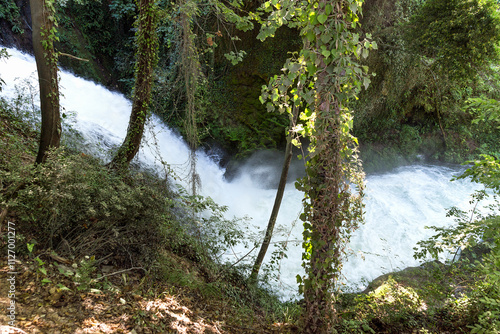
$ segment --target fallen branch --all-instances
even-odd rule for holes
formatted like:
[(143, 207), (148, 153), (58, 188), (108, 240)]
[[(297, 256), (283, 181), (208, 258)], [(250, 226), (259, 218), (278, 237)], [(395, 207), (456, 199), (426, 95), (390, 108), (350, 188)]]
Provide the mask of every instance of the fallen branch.
[(93, 280), (96, 281), (97, 281), (106, 277), (107, 277), (118, 274), (129, 271), (140, 269), (146, 272), (146, 270), (142, 267), (133, 267), (131, 268), (122, 270), (108, 274), (102, 276), (95, 279)]
[(215, 277), (214, 281), (216, 281), (220, 278), (222, 274), (226, 272), (231, 268), (233, 267), (249, 255), (250, 255), (251, 252), (257, 248), (257, 246), (254, 246), (249, 252), (239, 259), (234, 263), (228, 267), (223, 269), (223, 270), (219, 272), (219, 274)]

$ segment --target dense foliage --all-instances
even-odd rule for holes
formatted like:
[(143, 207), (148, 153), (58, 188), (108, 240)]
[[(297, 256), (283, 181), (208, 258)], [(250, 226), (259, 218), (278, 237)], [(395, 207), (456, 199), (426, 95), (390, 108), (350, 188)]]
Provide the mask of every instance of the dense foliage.
[(444, 74), (453, 79), (459, 79), (469, 76), (473, 78), (477, 76), (478, 71), (483, 71), (488, 68), (490, 64), (495, 64), (500, 58), (498, 47), (498, 42), (500, 34), (500, 17), (498, 11), (498, 3), (494, 0), (451, 0), (447, 1), (437, 0), (427, 0), (413, 17), (409, 20), (408, 40), (411, 44), (412, 51), (424, 56), (433, 62), (432, 67), (436, 70), (444, 71)]
[[(471, 123), (472, 117), (465, 111), (467, 99), (481, 96), (487, 99), (498, 99), (498, 73), (496, 65), (498, 54), (496, 47), (499, 39), (497, 5), (492, 1), (415, 1), (373, 0), (366, 3), (362, 25), (363, 31), (372, 33), (379, 46), (378, 50), (370, 54), (366, 63), (377, 75), (368, 91), (362, 93), (355, 107), (358, 111), (354, 130), (362, 146), (362, 157), (368, 170), (379, 169), (417, 160), (419, 155), (429, 159), (459, 163), (480, 153), (490, 153), (498, 150), (498, 133), (489, 126), (477, 127)], [(482, 25), (488, 31), (484, 34), (478, 29)], [(477, 21), (481, 24), (466, 24)]]
[[(291, 303), (294, 323), (300, 320), (304, 332), (401, 332), (417, 330), (499, 332), (500, 286), (499, 194), (499, 63), (500, 20), (497, 1), (489, 0), (366, 0), (363, 19), (360, 0), (322, 1), (266, 1), (256, 12), (254, 3), (185, 0), (174, 3), (161, 2), (152, 11), (158, 15), (159, 58), (156, 73), (139, 69), (157, 82), (153, 93), (149, 89), (137, 102), (144, 107), (152, 94), (154, 111), (188, 137), (194, 158), (197, 144), (214, 140), (235, 154), (284, 145), (285, 127), (292, 118), (294, 143), (304, 138), (308, 148), (306, 177), (297, 185), (304, 191), (304, 265), (307, 275), (297, 278), (305, 297), (303, 304)], [(176, 257), (162, 257), (166, 251), (188, 259), (197, 265), (207, 284), (200, 285), (213, 297), (229, 286), (219, 280), (224, 276), (246, 285), (236, 265), (221, 265), (220, 255), (244, 238), (244, 232), (236, 227), (236, 221), (224, 219), (224, 209), (210, 199), (175, 191), (167, 181), (143, 170), (119, 172), (106, 169), (97, 158), (66, 149), (50, 150), (47, 163), (32, 168), (33, 133), (18, 112), (26, 102), (19, 100), (16, 106), (1, 104), (2, 126), (18, 132), (2, 136), (0, 171), (2, 221), (8, 211), (24, 230), (30, 230), (27, 243), (77, 258), (92, 254), (98, 257), (113, 253), (115, 263), (131, 266), (140, 264), (144, 269), (187, 284), (200, 279), (176, 267)], [(456, 218), (456, 225), (450, 228), (435, 228), (438, 235), (421, 243), (417, 257), (437, 256), (445, 250), (462, 248), (462, 260), (450, 265), (427, 265), (410, 273), (420, 279), (420, 286), (403, 274), (388, 277), (371, 291), (353, 296), (335, 290), (350, 237), (362, 219), (363, 176), (357, 154), (355, 133), (360, 138), (366, 161), (378, 155), (382, 160), (413, 161), (421, 153), (435, 159), (458, 162), (476, 157), (464, 175), (486, 187), (472, 196), (470, 213), (452, 208), (448, 214)], [(134, 38), (132, 23), (137, 8), (133, 2), (124, 0), (86, 3), (68, 0), (58, 8), (62, 26), (59, 47), (93, 61), (72, 66), (74, 70), (129, 93), (139, 80), (133, 78), (134, 66), (133, 45), (144, 41), (156, 49), (156, 41), (151, 35)], [(0, 18), (14, 24), (17, 20), (13, 2), (4, 0)], [(489, 198), (489, 211), (477, 213), (476, 204)], [(192, 174), (192, 194), (196, 194), (196, 173)], [(299, 122), (294, 122), (293, 109), (300, 110)], [(30, 113), (29, 120), (38, 125), (36, 116)], [(256, 99), (264, 83), (261, 103)], [(52, 41), (57, 41), (52, 31), (46, 31)], [(156, 55), (149, 55), (150, 64), (156, 62)], [(359, 186), (353, 195), (351, 184)], [(466, 282), (466, 288), (460, 287), (458, 281)], [(261, 26), (255, 30), (252, 20)], [(359, 31), (360, 19), (365, 25)]]
[[(275, 3), (266, 1), (261, 9), (270, 15), (262, 24), (259, 37), (263, 39), (274, 35), (277, 28), (284, 24), (299, 29), (304, 45), (298, 56), (288, 59), (283, 70), (284, 74), (271, 79), (268, 86), (263, 86), (262, 102), (269, 99), (267, 106), (269, 111), (278, 110), (282, 113), (287, 112), (294, 119), (292, 110), (299, 109), (300, 124), (293, 124), (292, 132), (296, 143), (302, 137), (308, 140), (308, 160), (306, 164), (306, 176), (298, 183), (297, 188), (305, 193), (304, 211), (300, 218), (304, 221), (303, 263), (307, 276), (297, 278), (300, 285), (300, 291), (304, 294), (305, 310), (303, 325), (303, 333), (328, 333), (338, 320), (334, 305), (336, 284), (339, 277), (350, 236), (362, 219), (363, 176), (357, 156), (357, 139), (350, 134), (353, 116), (347, 106), (363, 85), (366, 89), (370, 82), (366, 67), (359, 66), (358, 62), (361, 57), (367, 58), (369, 48), (376, 48), (376, 43), (360, 37), (355, 31), (359, 21), (358, 16), (361, 11), (362, 1), (343, 1), (333, 4), (323, 1), (314, 1), (297, 4), (284, 1)], [(351, 184), (356, 186), (356, 192), (351, 193)]]
[[(218, 205), (209, 198), (188, 196), (183, 190), (173, 189), (170, 184), (160, 177), (145, 170), (133, 170), (121, 173), (109, 169), (98, 159), (80, 152), (82, 139), (78, 135), (68, 138), (70, 124), (64, 124), (66, 148), (50, 152), (46, 163), (33, 167), (39, 131), (34, 130), (39, 124), (31, 103), (22, 97), (10, 104), (0, 98), (0, 224), (2, 228), (0, 247), (7, 254), (7, 233), (2, 229), (7, 220), (16, 226), (16, 255), (28, 269), (24, 277), (29, 276), (34, 280), (30, 283), (44, 290), (56, 292), (58, 297), (65, 296), (65, 306), (75, 293), (79, 304), (82, 295), (88, 292), (99, 295), (101, 304), (105, 296), (115, 296), (124, 287), (118, 287), (116, 279), (109, 279), (100, 269), (105, 264), (119, 269), (123, 276), (113, 276), (127, 285), (133, 281), (131, 271), (138, 271), (140, 282), (134, 294), (157, 300), (158, 295), (188, 293), (200, 306), (216, 302), (217, 316), (223, 316), (228, 323), (243, 325), (251, 323), (263, 316), (268, 321), (287, 321), (298, 309), (297, 305), (284, 303), (264, 289), (246, 285), (245, 279), (235, 266), (226, 265), (219, 256), (244, 237), (244, 230), (237, 228), (237, 220), (227, 220), (223, 214), (227, 208)], [(148, 319), (148, 311), (138, 310), (132, 322), (136, 328), (157, 331), (169, 331), (168, 323), (157, 314)], [(24, 299), (18, 298), (15, 302), (23, 306)], [(22, 280), (16, 282), (20, 290)], [(70, 313), (74, 308), (63, 308)], [(38, 289), (36, 295), (43, 296)], [(67, 263), (74, 263), (69, 269)]]
[[(470, 116), (463, 111), (469, 98), (499, 99), (496, 66), (488, 66), (497, 56), (494, 40), (498, 38), (498, 19), (493, 1), (368, 0), (360, 18), (362, 34), (371, 33), (380, 48), (363, 61), (376, 75), (369, 90), (361, 93), (355, 107), (357, 111), (354, 130), (361, 143), (361, 154), (369, 172), (416, 160), (417, 156), (444, 161), (461, 162), (478, 154), (498, 151), (498, 136), (489, 129), (472, 125)], [(196, 93), (198, 139), (203, 147), (220, 145), (232, 155), (243, 156), (261, 148), (283, 148), (286, 144), (284, 129), (288, 124), (287, 118), (275, 113), (268, 113), (258, 100), (261, 86), (280, 70), (287, 57), (287, 52), (300, 50), (301, 42), (296, 29), (281, 27), (274, 32), (277, 38), (260, 42), (254, 38), (260, 33), (249, 21), (256, 7), (255, 3), (212, 4), (196, 1), (191, 22), (194, 43), (204, 79)], [(134, 14), (137, 9), (133, 1), (85, 2), (69, 0), (59, 6), (60, 42), (57, 47), (62, 51), (90, 61), (86, 62), (67, 57), (61, 57), (62, 64), (80, 74), (130, 95), (133, 86), (134, 66)], [(187, 134), (185, 118), (187, 98), (180, 69), (182, 48), (181, 11), (172, 3), (158, 2), (161, 13), (157, 32), (160, 40), (159, 65), (156, 71), (152, 107), (157, 114), (183, 134)], [(427, 24), (433, 14), (433, 25)]]

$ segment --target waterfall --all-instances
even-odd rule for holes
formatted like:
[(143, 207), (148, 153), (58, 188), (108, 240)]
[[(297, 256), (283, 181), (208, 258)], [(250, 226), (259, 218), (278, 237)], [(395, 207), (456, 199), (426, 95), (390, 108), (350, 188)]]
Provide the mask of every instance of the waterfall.
[[(424, 228), (429, 225), (446, 226), (452, 222), (446, 215), (446, 207), (457, 206), (467, 209), (468, 195), (477, 187), (466, 180), (448, 182), (451, 178), (461, 170), (461, 166), (443, 166), (422, 164), (397, 168), (390, 172), (367, 176), (366, 205), (366, 224), (356, 231), (351, 241), (352, 255), (344, 268), (344, 280), (355, 289), (363, 289), (367, 280), (371, 280), (382, 274), (409, 266), (417, 265), (417, 261), (413, 259), (413, 249), (418, 241), (431, 235), (432, 231)], [(271, 212), (276, 190), (272, 188), (279, 177), (281, 165), (275, 161), (282, 161), (282, 154), (276, 153), (257, 154), (240, 167), (234, 178), (229, 182), (224, 176), (224, 170), (209, 156), (199, 150), (197, 154), (197, 162), (202, 187), (200, 194), (211, 197), (219, 204), (229, 206), (228, 217), (251, 217), (252, 230), (264, 231)], [(87, 146), (102, 147), (104, 151), (121, 143), (125, 135), (131, 110), (131, 102), (121, 95), (94, 83), (77, 77), (66, 71), (60, 71), (61, 105), (67, 113), (76, 113), (74, 127), (83, 134)], [(296, 274), (304, 274), (301, 265), (301, 239), (302, 225), (298, 218), (301, 210), (303, 194), (294, 189), (293, 184), (289, 183), (286, 190), (277, 223), (282, 231), (273, 241), (288, 241), (288, 258), (282, 260), (280, 265), (279, 282), (275, 287), (277, 293), (285, 297), (296, 296)], [(182, 180), (189, 160), (189, 149), (181, 137), (160, 122), (158, 118), (153, 116), (138, 158), (145, 164), (152, 165), (158, 162), (158, 152)], [(30, 80), (33, 87), (38, 87), (34, 58), (13, 49), (8, 49), (11, 58), (0, 60), (0, 78), (5, 81), (0, 96), (9, 99), (16, 98), (15, 85), (22, 85), (25, 79)], [(240, 257), (249, 250), (236, 248), (234, 252)], [(295, 168), (300, 169), (302, 164), (295, 162)], [(235, 261), (234, 257), (228, 253), (228, 260)]]

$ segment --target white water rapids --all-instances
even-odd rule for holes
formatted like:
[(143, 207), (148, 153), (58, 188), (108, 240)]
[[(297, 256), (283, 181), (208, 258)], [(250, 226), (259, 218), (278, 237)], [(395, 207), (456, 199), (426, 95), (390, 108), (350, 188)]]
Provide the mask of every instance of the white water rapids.
[[(359, 256), (352, 256), (344, 267), (345, 282), (356, 289), (363, 289), (366, 280), (371, 280), (382, 274), (409, 266), (417, 265), (417, 261), (413, 259), (413, 249), (418, 241), (431, 235), (433, 231), (423, 228), (430, 225), (443, 226), (451, 223), (450, 219), (445, 217), (447, 207), (456, 206), (468, 209), (468, 196), (476, 186), (467, 181), (448, 182), (461, 168), (457, 166), (415, 165), (399, 168), (387, 173), (367, 176), (366, 224), (359, 229), (352, 238), (351, 247), (356, 253), (364, 252), (365, 261)], [(279, 178), (280, 168), (265, 162), (243, 166), (235, 178), (229, 182), (224, 177), (224, 172), (213, 159), (198, 151), (198, 170), (202, 185), (201, 194), (212, 197), (216, 203), (229, 206), (228, 217), (252, 217), (250, 224), (265, 229), (270, 215), (276, 190), (269, 187), (266, 182)], [(75, 111), (77, 122), (74, 127), (82, 132), (89, 145), (105, 144), (103, 149), (120, 144), (125, 135), (132, 104), (121, 95), (107, 90), (101, 86), (74, 76), (66, 71), (60, 71), (61, 104), (67, 111)], [(5, 81), (0, 96), (11, 99), (17, 95), (15, 85), (22, 85), (23, 79), (30, 78), (32, 85), (38, 89), (36, 70), (34, 58), (9, 48), (10, 59), (0, 59), (0, 78)], [(153, 118), (154, 130), (147, 131), (145, 140), (151, 143), (154, 132), (162, 158), (182, 175), (189, 157), (188, 147), (178, 135)], [(277, 224), (291, 231), (288, 240), (301, 240), (302, 225), (297, 219), (300, 212), (302, 195), (290, 182), (286, 189)], [(296, 295), (296, 274), (302, 274), (300, 243), (290, 242), (288, 257), (280, 263), (280, 284), (275, 286), (276, 292), (285, 298)], [(140, 152), (140, 159), (147, 164), (154, 164), (156, 145), (145, 145)], [(243, 248), (234, 250), (240, 257), (249, 251)], [(286, 240), (287, 236), (275, 236), (276, 241)], [(282, 154), (274, 157), (282, 161)]]

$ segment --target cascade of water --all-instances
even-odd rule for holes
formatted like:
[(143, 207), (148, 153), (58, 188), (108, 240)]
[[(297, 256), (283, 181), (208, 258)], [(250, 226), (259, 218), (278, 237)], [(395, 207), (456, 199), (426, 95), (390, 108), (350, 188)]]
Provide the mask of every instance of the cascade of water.
[[(391, 172), (367, 177), (366, 222), (355, 234), (351, 242), (352, 249), (356, 252), (364, 252), (365, 262), (358, 256), (352, 256), (345, 266), (344, 273), (346, 282), (359, 289), (363, 288), (363, 278), (370, 280), (383, 273), (417, 264), (412, 255), (416, 242), (429, 236), (432, 232), (423, 228), (427, 225), (443, 226), (451, 222), (445, 216), (445, 207), (466, 205), (469, 195), (475, 186), (466, 181), (448, 182), (460, 167), (418, 165), (398, 168)], [(210, 157), (198, 151), (198, 163), (203, 195), (210, 196), (218, 203), (229, 207), (228, 217), (252, 217), (251, 223), (264, 231), (274, 201), (275, 191), (272, 187), (275, 179), (279, 178), (280, 165), (271, 163), (260, 156), (241, 167), (235, 178), (229, 182), (224, 177), (224, 171)], [(76, 128), (81, 131), (88, 142), (105, 142), (107, 147), (120, 144), (125, 135), (132, 104), (125, 98), (89, 81), (74, 76), (68, 72), (61, 70), (61, 104), (65, 109), (76, 113)], [(279, 289), (282, 296), (294, 296), (296, 289), (296, 275), (304, 273), (301, 267), (301, 223), (296, 221), (301, 210), (302, 195), (289, 183), (285, 193), (277, 224), (284, 227), (284, 233), (274, 240), (289, 240), (288, 258), (281, 262), (280, 282), (284, 284)], [(157, 141), (162, 158), (181, 173), (189, 159), (189, 149), (181, 138), (153, 116), (151, 130), (146, 133), (146, 142)], [(0, 76), (5, 82), (0, 96), (13, 99), (16, 95), (15, 84), (21, 84), (20, 79), (31, 78), (33, 87), (38, 87), (36, 80), (36, 66), (33, 58), (14, 49), (7, 49), (12, 56), (7, 60), (0, 60)], [(156, 155), (147, 145), (140, 150), (140, 160), (153, 165)], [(266, 159), (282, 159), (281, 155), (272, 155)], [(247, 250), (235, 249), (241, 256)]]

